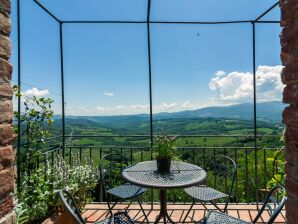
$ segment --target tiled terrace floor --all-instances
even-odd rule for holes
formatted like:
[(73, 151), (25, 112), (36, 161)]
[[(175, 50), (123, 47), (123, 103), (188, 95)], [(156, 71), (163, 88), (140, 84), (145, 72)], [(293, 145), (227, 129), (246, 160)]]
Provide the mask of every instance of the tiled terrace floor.
[[(228, 213), (233, 216), (242, 219), (246, 221), (252, 221), (257, 214), (257, 210), (256, 205), (230, 204), (229, 206)], [(88, 204), (85, 208), (83, 212), (83, 216), (88, 221), (85, 223), (92, 223), (104, 219), (108, 215), (107, 210), (108, 208), (106, 204)], [(178, 204), (168, 204), (168, 211), (174, 222), (181, 223), (190, 205)], [(189, 216), (192, 217), (185, 220), (189, 223), (195, 223), (191, 218), (197, 221), (203, 218), (206, 211), (202, 205), (196, 205), (192, 211)], [(152, 211), (150, 204), (144, 204), (144, 208), (148, 216), (150, 223), (153, 223), (155, 219), (159, 212), (159, 205), (154, 203)], [(135, 221), (142, 222), (144, 217), (143, 216), (138, 205), (132, 204), (129, 209), (129, 214)], [(276, 219), (275, 223), (285, 223), (285, 211), (283, 210), (281, 214)], [(263, 215), (261, 220), (257, 223), (265, 223), (269, 216), (267, 210)], [(114, 210), (115, 212), (119, 210), (123, 210), (128, 204), (118, 204)], [(212, 206), (207, 206), (208, 208), (212, 209)], [(46, 222), (46, 224), (52, 223), (50, 222)]]

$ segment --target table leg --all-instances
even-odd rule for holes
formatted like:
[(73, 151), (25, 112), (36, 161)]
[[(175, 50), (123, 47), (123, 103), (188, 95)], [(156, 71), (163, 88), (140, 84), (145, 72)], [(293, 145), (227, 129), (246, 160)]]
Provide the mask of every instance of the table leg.
[(160, 213), (157, 217), (155, 223), (155, 224), (159, 223), (160, 220), (163, 219), (163, 223), (168, 223), (165, 221), (169, 220), (168, 221), (174, 224), (173, 220), (172, 220), (167, 212), (167, 203), (166, 194), (166, 190), (160, 190)]

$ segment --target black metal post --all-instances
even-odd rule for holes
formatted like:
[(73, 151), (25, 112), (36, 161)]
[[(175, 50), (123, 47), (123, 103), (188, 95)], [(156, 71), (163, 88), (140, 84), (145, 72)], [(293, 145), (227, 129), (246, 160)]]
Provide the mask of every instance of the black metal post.
[[(18, 88), (19, 94), (21, 91), (21, 47), (20, 49), (21, 43), (21, 37), (20, 17), (20, 0), (17, 0), (17, 24), (18, 33), (17, 37), (18, 41)], [(21, 123), (20, 119), (18, 119), (17, 128), (18, 128), (17, 147), (17, 186), (20, 186), (20, 181), (21, 169), (20, 165), (21, 165), (20, 161), (21, 141), (21, 134), (20, 136), (21, 128)], [(21, 109), (21, 97), (22, 96), (18, 95), (18, 117), (20, 117)]]
[(259, 23), (272, 24), (280, 24), (280, 21), (255, 21), (255, 23)]
[[(217, 24), (226, 24), (245, 23), (251, 23), (252, 21), (253, 20), (249, 20), (229, 21), (211, 21), (207, 22), (199, 21), (167, 21), (157, 20), (151, 21), (150, 19), (149, 23), (166, 24), (204, 24), (208, 25)], [(147, 19), (146, 21), (140, 21), (120, 20), (76, 20), (64, 20), (63, 23), (74, 23), (81, 24), (96, 23), (100, 23), (113, 24), (117, 23), (124, 24), (143, 24), (147, 23)]]
[[(180, 24), (185, 25), (189, 24), (189, 25), (193, 24), (202, 25), (211, 25), (228, 24), (232, 24), (249, 23), (253, 22), (255, 20), (249, 20), (229, 21), (211, 21), (207, 22), (199, 21), (168, 21), (156, 20), (154, 21), (149, 21), (150, 24)], [(64, 22), (62, 23), (76, 24), (145, 24), (148, 22), (146, 21), (141, 21), (117, 20), (94, 20), (90, 21), (70, 20), (61, 21)], [(271, 20), (273, 21), (255, 21), (257, 23), (280, 23), (280, 21), (275, 21)]]
[[(153, 115), (152, 92), (152, 86), (151, 59), (151, 54), (150, 35), (150, 18), (151, 4), (151, 0), (148, 0), (147, 11), (147, 18), (146, 22), (147, 28), (147, 43), (148, 61), (148, 67), (149, 83), (149, 87), (150, 113), (150, 149), (151, 161), (153, 158), (153, 142), (154, 138), (153, 133)], [(152, 188), (150, 193), (151, 199), (151, 209), (153, 209), (153, 192)]]
[(151, 61), (151, 54), (150, 35), (150, 16), (151, 4), (151, 0), (148, 0), (147, 15), (147, 22), (146, 20), (147, 28), (147, 39), (148, 57), (148, 64), (149, 82), (149, 91), (150, 109), (150, 141), (151, 159), (152, 159), (153, 138), (153, 121), (152, 96), (152, 86)]
[(61, 77), (61, 90), (62, 100), (61, 104), (62, 114), (62, 155), (64, 159), (65, 153), (65, 106), (64, 89), (64, 66), (63, 49), (63, 22), (59, 22), (60, 28), (59, 30), (60, 34), (60, 59)]
[(255, 23), (256, 22), (262, 18), (274, 8), (278, 5), (279, 5), (279, 1), (278, 1), (275, 3), (268, 9), (255, 19)]
[(167, 211), (167, 205), (166, 190), (160, 190), (160, 213), (157, 217), (154, 223), (155, 224), (160, 223), (160, 220), (163, 219), (163, 223), (174, 223)]
[(37, 0), (33, 0), (33, 2), (34, 2), (42, 9), (55, 20), (58, 22), (60, 22), (60, 20), (54, 15), (45, 7)]
[(257, 143), (257, 117), (256, 98), (256, 41), (255, 39), (256, 35), (255, 26), (255, 22), (252, 22), (252, 26), (253, 42), (253, 98), (253, 106), (254, 124), (254, 151), (255, 169), (255, 178), (256, 194), (256, 198), (257, 208), (259, 208), (258, 203), (258, 163), (257, 150), (258, 152)]

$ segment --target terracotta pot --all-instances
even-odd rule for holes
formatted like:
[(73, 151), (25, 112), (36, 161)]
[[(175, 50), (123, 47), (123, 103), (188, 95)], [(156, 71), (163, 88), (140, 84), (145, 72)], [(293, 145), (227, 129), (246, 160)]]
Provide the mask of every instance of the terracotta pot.
[(161, 174), (166, 174), (170, 173), (171, 162), (171, 158), (157, 158), (157, 171)]
[(70, 214), (66, 212), (62, 212), (57, 218), (54, 223), (57, 224), (76, 224), (76, 223), (73, 218), (69, 215)]

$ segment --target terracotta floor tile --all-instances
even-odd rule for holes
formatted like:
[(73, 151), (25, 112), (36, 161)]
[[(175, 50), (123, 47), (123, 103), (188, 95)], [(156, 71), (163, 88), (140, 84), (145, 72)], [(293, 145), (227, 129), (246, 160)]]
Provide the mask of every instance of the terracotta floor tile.
[[(95, 203), (86, 205), (85, 209), (82, 214), (83, 218), (87, 218), (87, 223), (92, 223), (101, 220), (110, 215), (107, 211), (108, 207), (106, 203)], [(257, 214), (256, 205), (252, 205), (240, 204), (236, 205), (231, 203), (228, 208), (228, 214), (235, 217), (242, 219), (246, 221), (251, 221)], [(190, 206), (189, 204), (168, 204), (168, 212), (173, 220), (178, 223), (182, 223), (183, 220)], [(206, 215), (206, 211), (204, 207), (200, 204), (196, 204), (191, 211), (186, 219), (186, 223), (194, 223), (194, 220), (198, 221)], [(150, 209), (152, 208), (151, 204), (142, 204), (149, 219), (150, 223), (153, 223), (159, 213), (160, 205), (155, 203), (153, 206), (153, 210)], [(128, 211), (130, 216), (135, 219), (136, 219), (137, 223), (141, 223), (144, 219), (143, 213), (142, 213), (138, 204), (135, 203), (130, 206)], [(275, 223), (279, 224), (285, 223), (285, 210), (277, 217)], [(120, 210), (124, 210), (127, 206), (126, 202), (118, 205), (113, 209), (113, 213), (114, 213)], [(268, 211), (264, 211), (264, 213), (258, 223), (262, 223), (268, 220), (269, 216)], [(44, 224), (51, 224), (56, 222), (49, 219), (44, 222)], [(207, 209), (214, 209), (213, 205), (207, 205)], [(222, 207), (224, 205), (219, 205)]]

